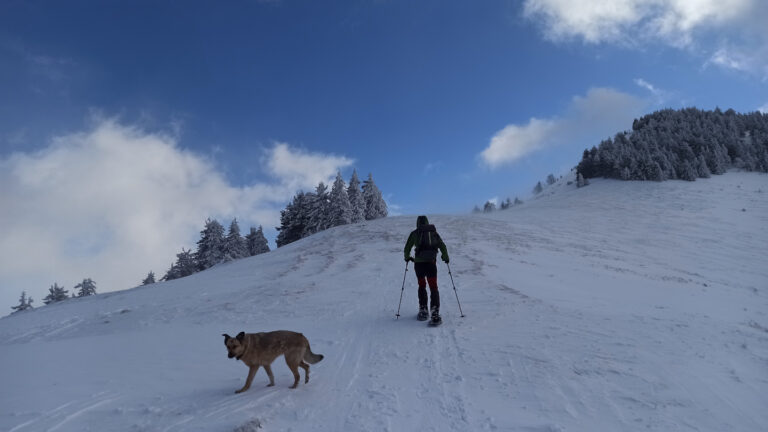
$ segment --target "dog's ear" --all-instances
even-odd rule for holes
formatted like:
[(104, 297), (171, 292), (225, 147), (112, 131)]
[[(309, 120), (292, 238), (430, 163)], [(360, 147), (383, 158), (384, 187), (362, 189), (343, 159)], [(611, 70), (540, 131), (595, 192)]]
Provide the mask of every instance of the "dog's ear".
[(225, 344), (231, 337), (227, 334), (222, 334), (223, 337), (224, 335), (225, 340)]
[(236, 337), (237, 340), (241, 342), (242, 342), (245, 336), (245, 333), (241, 331)]

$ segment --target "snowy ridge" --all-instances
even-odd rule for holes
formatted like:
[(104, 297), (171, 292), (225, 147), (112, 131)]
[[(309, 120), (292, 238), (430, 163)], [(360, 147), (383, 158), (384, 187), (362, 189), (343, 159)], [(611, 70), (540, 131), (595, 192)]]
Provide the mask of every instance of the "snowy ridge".
[[(414, 272), (408, 271), (400, 321), (394, 319), (404, 271), (402, 248), (416, 217), (396, 217), (334, 228), (262, 255), (225, 264), (179, 280), (60, 303), (0, 319), (0, 431), (231, 431), (236, 430), (298, 431), (457, 430), (574, 431), (658, 430), (757, 431), (768, 425), (768, 273), (768, 175), (733, 173), (694, 182), (638, 183), (600, 180), (581, 190), (561, 183), (525, 205), (487, 215), (430, 216), (448, 245), (454, 278), (466, 317), (461, 319), (445, 265), (439, 264), (443, 325), (434, 329), (417, 320)], [(228, 358), (220, 334), (278, 329), (301, 331), (324, 360), (313, 366), (310, 383), (289, 391), (293, 379), (281, 358), (273, 366), (277, 386), (266, 389), (267, 376), (260, 370), (249, 392), (233, 394), (244, 382), (247, 368)]]

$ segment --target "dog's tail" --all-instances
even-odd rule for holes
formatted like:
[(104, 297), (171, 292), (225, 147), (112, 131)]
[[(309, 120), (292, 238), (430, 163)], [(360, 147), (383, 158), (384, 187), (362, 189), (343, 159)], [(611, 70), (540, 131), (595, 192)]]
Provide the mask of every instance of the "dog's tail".
[(312, 353), (311, 349), (308, 344), (304, 355), (303, 360), (309, 364), (313, 364), (317, 363), (322, 360), (324, 356), (320, 354), (316, 354)]

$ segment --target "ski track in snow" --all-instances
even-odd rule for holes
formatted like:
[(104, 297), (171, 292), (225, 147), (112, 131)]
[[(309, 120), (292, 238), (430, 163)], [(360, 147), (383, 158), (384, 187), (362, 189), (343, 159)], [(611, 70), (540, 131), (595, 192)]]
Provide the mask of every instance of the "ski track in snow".
[[(52, 305), (0, 320), (0, 383), (0, 431), (232, 431), (240, 425), (246, 430), (285, 431), (526, 431), (530, 432), (644, 430), (738, 431), (764, 430), (768, 419), (768, 271), (763, 262), (768, 250), (768, 175), (733, 173), (695, 182), (642, 183), (597, 181), (585, 189), (568, 189), (562, 181), (521, 207), (488, 215), (431, 217), (449, 246), (452, 272), (466, 318), (461, 318), (445, 264), (439, 263), (439, 278), (444, 325), (433, 329), (416, 320), (416, 290), (412, 266), (408, 269), (400, 319), (394, 320), (403, 276), (402, 247), (416, 217), (398, 217), (332, 229), (258, 257), (225, 264), (184, 279)], [(221, 332), (300, 330), (326, 359), (311, 367), (310, 382), (289, 391), (293, 379), (281, 356), (273, 364), (276, 386), (268, 389), (266, 373), (260, 369), (249, 392), (233, 394), (244, 383), (247, 367), (226, 357)]]

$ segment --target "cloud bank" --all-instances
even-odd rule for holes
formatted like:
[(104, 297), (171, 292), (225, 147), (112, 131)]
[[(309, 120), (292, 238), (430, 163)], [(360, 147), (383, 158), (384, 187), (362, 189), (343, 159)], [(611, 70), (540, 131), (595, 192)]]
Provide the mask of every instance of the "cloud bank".
[(539, 150), (571, 143), (583, 146), (588, 142), (603, 137), (607, 137), (631, 127), (632, 120), (641, 115), (649, 104), (646, 100), (608, 88), (594, 88), (589, 90), (585, 96), (574, 96), (564, 115), (547, 119), (531, 118), (526, 124), (510, 124), (494, 134), (488, 145), (480, 154), (481, 161), (487, 166), (493, 169), (516, 162), (527, 155)]
[(38, 307), (49, 286), (56, 282), (69, 288), (86, 277), (94, 278), (100, 292), (133, 287), (151, 270), (162, 277), (181, 248), (194, 246), (206, 217), (216, 217), (226, 224), (236, 216), (243, 231), (250, 225), (275, 226), (279, 221), (279, 211), (297, 190), (314, 188), (319, 181), (331, 181), (337, 170), (350, 166), (354, 160), (345, 157), (306, 152), (279, 142), (265, 150), (261, 163), (270, 177), (270, 181), (242, 187), (233, 186), (209, 159), (179, 147), (176, 139), (170, 135), (151, 133), (110, 120), (100, 120), (89, 130), (55, 138), (48, 147), (34, 153), (16, 153), (0, 159), (0, 276), (0, 315), (6, 315), (24, 288), (32, 294)]
[(765, 23), (768, 19), (768, 3), (763, 0), (590, 0), (582, 1), (558, 0), (526, 0), (523, 7), (523, 16), (537, 22), (543, 30), (545, 37), (556, 42), (579, 40), (592, 44), (610, 43), (631, 46), (660, 42), (673, 47), (705, 51), (706, 63), (768, 78), (768, 34)]

